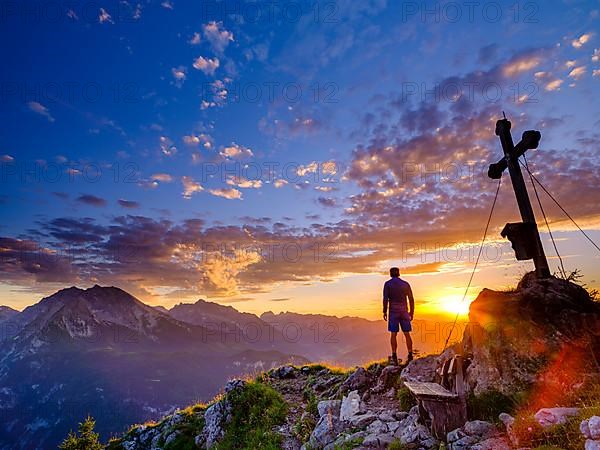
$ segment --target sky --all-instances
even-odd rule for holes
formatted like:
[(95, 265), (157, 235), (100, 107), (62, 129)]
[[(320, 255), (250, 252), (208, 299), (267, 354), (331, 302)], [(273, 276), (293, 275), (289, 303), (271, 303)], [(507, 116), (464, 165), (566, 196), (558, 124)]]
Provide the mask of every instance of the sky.
[[(512, 288), (532, 266), (531, 261), (516, 261), (509, 243), (499, 235), (503, 225), (521, 221), (508, 175), (504, 174), (482, 257), (466, 300), (462, 301), (497, 186), (487, 175), (487, 166), (501, 158), (502, 150), (493, 128), (504, 112), (511, 121), (516, 144), (524, 130), (535, 129), (543, 133), (540, 147), (527, 153), (531, 170), (593, 240), (600, 243), (599, 170), (600, 1), (441, 2), (372, 0), (298, 1), (42, 1), (1, 3), (2, 67), (0, 113), (0, 303), (21, 309), (65, 286), (118, 285), (149, 304), (169, 306), (202, 298), (254, 313), (292, 311), (380, 318), (381, 288), (390, 266), (398, 266), (415, 291), (418, 315), (464, 313), (481, 288)], [(599, 253), (543, 192), (537, 189), (567, 273), (578, 270), (588, 288), (600, 287)], [(552, 272), (558, 271), (559, 263), (527, 175), (526, 179)]]

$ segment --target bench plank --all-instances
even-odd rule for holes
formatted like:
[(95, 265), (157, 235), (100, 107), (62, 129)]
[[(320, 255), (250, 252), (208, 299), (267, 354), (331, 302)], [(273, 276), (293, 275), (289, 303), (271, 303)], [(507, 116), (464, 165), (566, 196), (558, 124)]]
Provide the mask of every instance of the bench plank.
[(436, 383), (424, 382), (404, 382), (405, 386), (417, 397), (431, 397), (443, 399), (455, 399), (459, 396), (451, 392), (446, 389), (442, 386)]

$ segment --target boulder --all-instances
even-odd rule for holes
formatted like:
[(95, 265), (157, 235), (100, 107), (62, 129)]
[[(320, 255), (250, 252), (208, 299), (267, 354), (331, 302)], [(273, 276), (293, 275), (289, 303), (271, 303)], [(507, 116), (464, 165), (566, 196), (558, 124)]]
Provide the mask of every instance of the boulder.
[(364, 428), (376, 420), (377, 420), (377, 416), (372, 413), (367, 413), (363, 414), (359, 414), (352, 416), (348, 419), (349, 423), (354, 427), (359, 428)]
[(308, 443), (307, 448), (314, 449), (322, 449), (329, 444), (335, 441), (338, 434), (343, 431), (343, 427), (338, 417), (328, 414), (320, 418), (315, 428), (311, 434)]
[(224, 435), (224, 426), (230, 419), (230, 404), (226, 401), (219, 401), (210, 406), (205, 413), (205, 424), (203, 432), (203, 437), (201, 440), (204, 442), (207, 449), (212, 448)]
[(371, 382), (371, 378), (369, 374), (364, 367), (358, 367), (342, 384), (340, 388), (340, 392), (346, 392), (355, 390), (359, 391), (363, 391), (368, 388)]
[(386, 423), (381, 421), (377, 419), (368, 426), (366, 431), (370, 434), (381, 434), (388, 433), (388, 428)]
[(435, 378), (435, 373), (438, 363), (438, 355), (429, 355), (429, 356), (413, 360), (402, 370), (401, 379), (404, 381), (429, 382), (433, 382)]
[(548, 427), (554, 425), (563, 424), (567, 422), (568, 417), (574, 416), (580, 413), (580, 408), (555, 407), (557, 408), (543, 408), (538, 411), (534, 416), (537, 422), (543, 427)]
[(365, 447), (387, 448), (395, 438), (394, 438), (393, 434), (389, 433), (377, 434), (373, 433), (366, 436), (363, 441), (362, 445)]
[(319, 402), (317, 406), (319, 417), (326, 415), (332, 415), (336, 417), (340, 417), (340, 408), (343, 401), (337, 400), (325, 400)]
[(600, 450), (600, 440), (596, 440), (588, 439), (585, 442), (584, 450)]
[(358, 414), (361, 410), (361, 400), (360, 396), (356, 390), (348, 393), (348, 395), (343, 397), (341, 404), (340, 418), (344, 421), (348, 421), (354, 416)]
[(373, 390), (375, 393), (383, 392), (391, 388), (395, 387), (398, 382), (399, 377), (402, 370), (399, 366), (386, 366), (382, 371), (378, 379), (377, 384)]
[(290, 365), (286, 365), (288, 366), (283, 366), (275, 369), (271, 372), (270, 376), (273, 378), (282, 379), (288, 379), (295, 378), (296, 376), (296, 368)]
[(592, 417), (588, 419), (588, 426), (590, 433), (590, 437), (591, 439), (600, 440), (600, 416), (592, 416)]
[(400, 440), (401, 444), (406, 445), (413, 444), (418, 447), (431, 448), (436, 444), (436, 440), (432, 436), (428, 429), (424, 426), (418, 423), (419, 417), (418, 407), (416, 406), (409, 411), (408, 416), (399, 423), (399, 427), (394, 434), (394, 437)]
[(463, 427), (464, 433), (470, 436), (475, 436), (481, 438), (486, 439), (493, 436), (497, 434), (497, 430), (495, 426), (489, 422), (478, 420), (467, 422)]
[(496, 437), (494, 438), (490, 438), (473, 445), (470, 450), (510, 450), (511, 448), (508, 441), (504, 438), (500, 437)]

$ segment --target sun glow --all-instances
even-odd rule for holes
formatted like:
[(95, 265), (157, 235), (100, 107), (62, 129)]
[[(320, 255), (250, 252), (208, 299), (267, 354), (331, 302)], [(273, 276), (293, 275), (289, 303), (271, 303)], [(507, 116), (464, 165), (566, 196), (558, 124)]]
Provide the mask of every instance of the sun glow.
[(464, 299), (462, 295), (445, 295), (447, 296), (440, 297), (437, 301), (438, 306), (440, 311), (453, 314), (463, 315), (467, 315), (469, 311), (469, 307), (472, 300), (468, 298)]

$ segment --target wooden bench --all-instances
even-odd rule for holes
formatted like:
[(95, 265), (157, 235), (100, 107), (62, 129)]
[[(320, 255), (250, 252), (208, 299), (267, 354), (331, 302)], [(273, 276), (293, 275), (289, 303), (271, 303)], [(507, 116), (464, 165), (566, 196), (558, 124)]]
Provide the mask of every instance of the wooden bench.
[(447, 433), (464, 425), (467, 420), (466, 405), (463, 377), (462, 358), (458, 355), (444, 363), (440, 374), (440, 382), (449, 387), (452, 391), (438, 383), (426, 382), (404, 382), (405, 385), (416, 399), (418, 404), (420, 417), (423, 422), (430, 427), (432, 434), (438, 439), (446, 441)]

